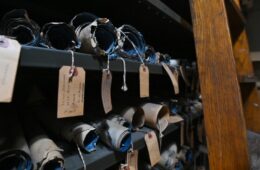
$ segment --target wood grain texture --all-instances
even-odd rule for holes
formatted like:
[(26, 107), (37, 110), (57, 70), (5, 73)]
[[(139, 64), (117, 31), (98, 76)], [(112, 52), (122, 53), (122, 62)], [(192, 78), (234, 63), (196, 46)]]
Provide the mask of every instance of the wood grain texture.
[(241, 87), (242, 97), (244, 109), (244, 114), (247, 128), (252, 131), (259, 133), (260, 133), (260, 95), (257, 89), (255, 84), (242, 84)]
[(210, 168), (212, 170), (250, 170), (246, 136), (246, 130), (239, 85), (237, 77), (235, 63), (226, 12), (224, 0), (214, 0), (210, 1), (206, 0), (190, 0), (193, 21), (193, 25), (196, 49), (199, 73), (204, 111), (205, 125), (208, 145)]
[[(256, 87), (256, 83), (253, 82), (253, 84), (241, 84), (241, 90), (243, 103), (244, 111), (244, 115), (246, 123), (247, 128), (255, 132), (256, 132), (260, 133), (260, 105), (260, 97)], [(250, 51), (246, 31), (245, 28), (234, 43), (233, 41), (233, 50), (236, 63), (236, 68), (238, 77), (249, 77), (249, 78), (254, 76), (254, 71), (252, 62), (250, 56)], [(239, 0), (235, 0), (235, 4), (236, 3), (238, 7), (240, 7)]]
[(254, 75), (253, 66), (250, 58), (250, 54), (249, 50), (248, 41), (245, 29), (239, 36), (237, 40), (233, 43), (233, 47), (234, 55), (236, 63), (236, 67), (238, 76), (250, 76)]

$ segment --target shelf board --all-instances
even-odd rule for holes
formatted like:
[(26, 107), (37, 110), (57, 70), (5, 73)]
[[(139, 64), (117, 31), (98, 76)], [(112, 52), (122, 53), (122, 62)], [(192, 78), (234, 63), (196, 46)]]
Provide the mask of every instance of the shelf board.
[(225, 0), (225, 2), (227, 13), (229, 23), (230, 33), (231, 31), (231, 36), (233, 43), (236, 41), (242, 31), (244, 30), (245, 26), (246, 20), (242, 12), (238, 6), (234, 1), (235, 0)]
[(238, 79), (240, 83), (256, 83), (257, 81), (257, 77), (253, 75), (250, 75), (246, 76), (239, 76)]
[(250, 55), (252, 62), (260, 62), (260, 51), (253, 51), (255, 52), (250, 52)]
[[(21, 52), (20, 67), (39, 68), (46, 69), (58, 69), (65, 65), (71, 65), (71, 53), (67, 51), (58, 50), (41, 48), (35, 47), (29, 47), (23, 46)], [(83, 68), (87, 70), (96, 71), (100, 71), (104, 68), (106, 68), (106, 61), (102, 61), (102, 59), (88, 54), (79, 53), (75, 52), (75, 65)], [(138, 73), (139, 71), (140, 62), (133, 61), (127, 60), (126, 63), (126, 71), (129, 73)], [(147, 64), (150, 74), (155, 74), (160, 75), (164, 74), (162, 66), (158, 64)], [(116, 72), (123, 72), (123, 64), (121, 60), (114, 60), (110, 62), (110, 67), (111, 71)]]
[[(117, 152), (114, 151), (101, 144), (98, 144), (97, 147), (96, 151), (93, 152), (88, 154), (83, 152), (83, 156), (86, 164), (86, 168), (89, 170), (105, 169), (108, 168), (117, 163), (124, 160), (125, 156), (125, 154)], [(65, 168), (68, 170), (79, 170), (83, 169), (83, 165), (77, 152), (76, 151), (72, 151), (68, 154), (67, 152), (65, 155)], [(134, 149), (138, 149), (139, 150), (145, 147), (145, 143), (144, 138), (145, 132), (153, 131), (150, 129), (145, 127), (141, 129), (142, 131), (132, 133), (132, 137)], [(180, 127), (175, 124), (170, 124), (167, 128), (164, 133), (164, 135), (167, 135), (179, 129), (179, 128)]]

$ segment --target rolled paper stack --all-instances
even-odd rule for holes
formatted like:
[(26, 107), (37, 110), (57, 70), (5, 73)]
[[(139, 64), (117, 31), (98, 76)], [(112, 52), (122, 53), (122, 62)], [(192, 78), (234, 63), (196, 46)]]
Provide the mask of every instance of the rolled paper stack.
[(26, 10), (22, 9), (15, 9), (11, 11), (10, 11), (3, 16), (1, 22), (0, 28), (1, 32), (0, 34), (2, 34), (8, 36), (13, 37), (21, 44), (31, 46), (37, 46), (39, 43), (41, 38), (40, 37), (40, 28), (37, 23), (30, 19)]
[(115, 122), (110, 120), (105, 120), (100, 124), (102, 125), (98, 125), (97, 130), (103, 143), (104, 143), (111, 148), (117, 151), (122, 152), (127, 152), (131, 147), (132, 143), (131, 138), (131, 134), (129, 128), (123, 126), (118, 123)]
[(143, 126), (145, 122), (145, 118), (143, 109), (140, 107), (135, 108), (133, 107), (129, 107), (125, 109), (124, 109), (121, 114), (122, 118), (123, 116), (124, 118), (127, 122), (131, 124), (131, 129), (136, 130), (143, 127)]
[(144, 61), (145, 57), (146, 44), (142, 34), (135, 28), (133, 26), (129, 25), (123, 25), (117, 29), (119, 36), (119, 50), (118, 55), (124, 57), (133, 59), (139, 61), (141, 60)]
[(63, 138), (69, 142), (73, 142), (77, 145), (83, 149), (88, 152), (93, 152), (96, 148), (96, 144), (99, 138), (95, 132), (95, 128), (85, 123), (79, 118), (61, 119), (57, 119), (56, 115), (57, 116), (55, 111), (50, 108), (48, 104), (45, 103), (47, 102), (37, 102), (39, 103), (32, 105), (34, 106), (32, 110), (37, 117), (44, 127), (44, 128), (48, 130), (57, 136), (59, 136)]
[(40, 44), (45, 47), (58, 49), (63, 50), (74, 50), (75, 48), (79, 48), (80, 44), (74, 31), (73, 27), (63, 22), (52, 22), (45, 24), (42, 29), (41, 34), (43, 38), (43, 43)]
[(89, 53), (94, 54), (99, 56), (102, 55), (106, 55), (110, 56), (114, 51), (117, 45), (118, 38), (117, 37), (117, 30), (109, 20), (110, 19), (104, 18), (100, 18), (96, 17), (92, 14), (86, 13), (80, 13), (75, 16), (71, 21), (71, 25), (74, 26), (76, 34), (81, 43), (80, 51), (85, 53)]
[(95, 128), (87, 124), (80, 122), (78, 123), (72, 124), (67, 126), (63, 128), (62, 132), (61, 132), (63, 137), (69, 141), (73, 141), (88, 152), (91, 152), (96, 150), (96, 145), (99, 138), (96, 134), (95, 132)]
[(32, 161), (30, 156), (30, 152), (21, 127), (16, 114), (12, 112), (8, 111), (6, 112), (1, 114), (0, 121), (0, 169), (3, 170), (12, 169), (31, 170), (32, 168)]
[(150, 127), (158, 130), (161, 132), (162, 132), (166, 129), (168, 125), (168, 121), (170, 113), (169, 108), (165, 105), (151, 103), (147, 103), (141, 106), (144, 111), (145, 117), (145, 125), (149, 126)]
[(27, 113), (23, 113), (23, 126), (25, 130), (26, 137), (28, 142), (34, 166), (34, 168), (32, 169), (39, 170), (60, 170), (64, 169), (64, 159), (61, 153), (62, 151), (54, 142), (54, 141), (47, 136), (37, 120), (38, 119), (35, 119), (33, 114), (32, 114), (28, 112)]

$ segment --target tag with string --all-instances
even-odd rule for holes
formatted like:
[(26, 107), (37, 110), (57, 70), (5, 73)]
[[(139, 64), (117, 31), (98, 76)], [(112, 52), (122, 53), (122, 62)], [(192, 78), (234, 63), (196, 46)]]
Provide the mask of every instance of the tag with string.
[(179, 89), (178, 76), (178, 72), (176, 69), (173, 73), (167, 64), (163, 63), (161, 63), (164, 69), (170, 78), (172, 84), (174, 89), (175, 94), (179, 94)]
[(124, 70), (123, 75), (123, 84), (121, 88), (122, 92), (123, 90), (124, 92), (128, 90), (128, 88), (126, 82), (126, 65), (125, 60), (121, 57), (118, 58), (123, 62), (123, 72)]
[(127, 159), (126, 164), (127, 162), (128, 168), (130, 170), (138, 170), (138, 150), (132, 150), (128, 152), (127, 153)]
[(72, 65), (70, 66), (62, 66), (59, 71), (59, 79), (58, 92), (58, 96), (57, 117), (60, 118), (68, 117), (81, 116), (84, 114), (84, 106), (85, 84), (85, 71), (83, 68), (79, 67), (75, 67), (74, 62), (74, 52), (70, 51), (72, 55)]
[(0, 36), (0, 102), (9, 103), (12, 101), (14, 87), (16, 76), (18, 63), (20, 56), (21, 46), (16, 40), (12, 40), (7, 38), (4, 36)]
[[(133, 42), (130, 39), (122, 30), (118, 29), (119, 32), (123, 35), (124, 35), (124, 39), (129, 41), (128, 42), (133, 46), (133, 47), (137, 54), (141, 63), (142, 63), (139, 68), (139, 74), (140, 90), (140, 96), (141, 98), (148, 97), (149, 97), (149, 68), (146, 66), (145, 65), (142, 57), (140, 53)], [(120, 43), (122, 43), (121, 41)]]
[(159, 146), (158, 142), (157, 137), (154, 131), (152, 131), (145, 134), (145, 142), (147, 147), (150, 160), (151, 166), (153, 166), (159, 162), (160, 160), (160, 153)]
[(140, 97), (142, 97), (140, 98), (149, 97), (149, 71), (148, 67), (143, 64), (141, 64), (139, 68), (139, 73), (140, 89)]
[(105, 69), (103, 69), (102, 74), (102, 78), (101, 93), (102, 101), (104, 110), (106, 114), (112, 110), (112, 104), (111, 93), (112, 79), (112, 75), (110, 71), (109, 64), (110, 66), (109, 58), (107, 55), (107, 68)]

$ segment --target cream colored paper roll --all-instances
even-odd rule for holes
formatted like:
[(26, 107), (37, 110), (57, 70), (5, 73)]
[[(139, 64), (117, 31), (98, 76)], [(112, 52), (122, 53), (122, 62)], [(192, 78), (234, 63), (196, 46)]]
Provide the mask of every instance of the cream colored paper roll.
[(145, 122), (145, 118), (143, 109), (139, 107), (138, 108), (130, 107), (126, 109), (120, 114), (126, 119), (126, 121), (133, 125), (132, 126), (133, 130), (135, 130), (139, 128), (143, 127), (143, 126)]
[(161, 132), (162, 132), (166, 129), (168, 125), (168, 121), (169, 115), (170, 112), (168, 107), (164, 105), (151, 103), (147, 103), (143, 105), (142, 108), (144, 110), (145, 118), (145, 124), (150, 127), (153, 128), (157, 129)]

